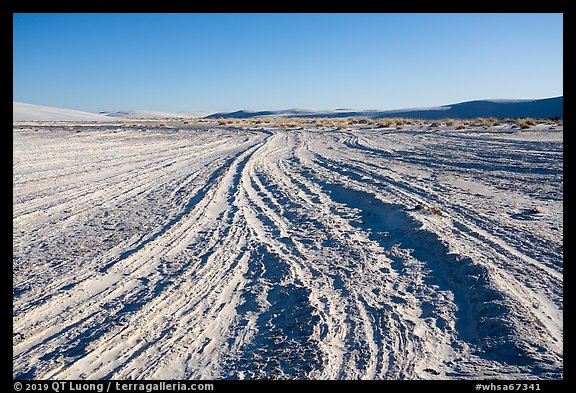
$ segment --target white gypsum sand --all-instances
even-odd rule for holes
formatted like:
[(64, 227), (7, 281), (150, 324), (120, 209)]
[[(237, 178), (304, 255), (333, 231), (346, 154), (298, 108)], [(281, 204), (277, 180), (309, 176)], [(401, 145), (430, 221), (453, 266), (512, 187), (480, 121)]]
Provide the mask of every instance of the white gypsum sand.
[(92, 121), (107, 122), (113, 122), (117, 120), (116, 118), (104, 115), (68, 109), (50, 107), (17, 102), (13, 102), (13, 122), (34, 121), (48, 121), (52, 122), (57, 121), (71, 121), (88, 122)]
[(509, 126), (487, 129), (376, 130), (353, 128), (348, 130), (199, 128), (163, 129), (153, 125), (137, 126), (15, 124), (13, 132), (13, 378), (56, 379), (249, 379), (253, 378), (374, 379), (563, 378), (563, 169), (562, 127), (513, 130)]

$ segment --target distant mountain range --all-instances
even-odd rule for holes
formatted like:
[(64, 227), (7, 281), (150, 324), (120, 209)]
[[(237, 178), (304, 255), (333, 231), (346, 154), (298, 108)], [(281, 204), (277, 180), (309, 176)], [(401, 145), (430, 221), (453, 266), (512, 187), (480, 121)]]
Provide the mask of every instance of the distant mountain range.
[(397, 117), (428, 120), (437, 120), (449, 118), (458, 119), (472, 119), (482, 117), (504, 118), (508, 117), (512, 118), (521, 117), (544, 118), (563, 117), (563, 96), (551, 98), (541, 99), (509, 100), (478, 100), (434, 107), (390, 110), (381, 111), (377, 110), (362, 110), (340, 109), (326, 111), (318, 110), (295, 109), (272, 111), (248, 111), (244, 110), (209, 114), (205, 112), (166, 112), (137, 110), (101, 112), (97, 114), (80, 111), (13, 102), (13, 121), (115, 121), (125, 119), (151, 119), (203, 118), (247, 118), (270, 117), (301, 117), (305, 118), (320, 117), (345, 118), (349, 117), (360, 118), (393, 118)]
[(307, 110), (249, 111), (242, 110), (233, 112), (216, 113), (206, 117), (210, 118), (242, 118), (265, 117), (334, 117), (379, 118), (392, 118), (397, 117), (430, 120), (436, 120), (449, 118), (458, 119), (470, 119), (484, 117), (504, 118), (509, 117), (525, 117), (540, 118), (563, 117), (563, 96), (553, 98), (526, 100), (476, 100), (435, 107), (391, 110), (382, 111), (374, 110), (362, 110), (358, 111), (350, 110), (316, 111)]

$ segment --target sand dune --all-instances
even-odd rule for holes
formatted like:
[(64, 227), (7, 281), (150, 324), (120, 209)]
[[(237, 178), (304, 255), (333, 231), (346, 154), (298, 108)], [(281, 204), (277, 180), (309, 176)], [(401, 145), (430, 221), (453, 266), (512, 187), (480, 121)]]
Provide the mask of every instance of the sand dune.
[(113, 117), (92, 113), (67, 109), (50, 107), (17, 102), (13, 102), (13, 121), (82, 121), (94, 121), (109, 122), (117, 120)]

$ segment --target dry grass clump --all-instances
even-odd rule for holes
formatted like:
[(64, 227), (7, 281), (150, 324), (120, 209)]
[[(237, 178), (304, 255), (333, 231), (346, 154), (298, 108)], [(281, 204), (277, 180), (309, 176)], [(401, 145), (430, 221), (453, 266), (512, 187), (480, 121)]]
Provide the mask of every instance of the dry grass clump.
[(531, 207), (528, 211), (529, 214), (538, 214), (542, 213), (541, 210), (536, 207)]
[(518, 118), (520, 119), (516, 119), (515, 122), (516, 127), (520, 128), (521, 129), (527, 129), (533, 126), (537, 125), (537, 123), (534, 119), (528, 118)]
[(368, 122), (368, 124), (372, 124), (378, 128), (401, 128), (408, 123), (408, 120), (403, 118), (380, 118), (372, 120), (372, 122)]
[(275, 119), (274, 125), (284, 128), (295, 128), (302, 127), (302, 123), (299, 118), (277, 118), (279, 119)]
[(483, 125), (481, 126), (486, 127), (488, 128), (493, 127), (499, 124), (499, 121), (496, 119), (492, 117), (488, 118), (482, 118), (476, 119), (477, 123)]
[(518, 128), (523, 129), (527, 129), (533, 126), (539, 125), (558, 126), (563, 126), (563, 119), (559, 117), (545, 118), (538, 118), (540, 119), (522, 117), (524, 118), (505, 118), (501, 119), (501, 123), (511, 124)]
[(353, 125), (359, 124), (359, 120), (350, 118), (315, 118), (311, 119), (306, 119), (307, 121), (304, 126), (308, 125), (313, 127), (319, 130), (333, 130), (337, 129), (341, 130), (345, 130), (349, 129)]
[(218, 120), (218, 124), (221, 125), (228, 125), (233, 123), (234, 121), (234, 119), (230, 118), (221, 118)]
[(444, 217), (444, 214), (439, 208), (435, 207), (431, 207), (419, 204), (415, 206), (415, 210), (422, 211), (428, 211), (435, 215), (440, 217)]
[(215, 119), (209, 118), (198, 118), (193, 120), (195, 121), (193, 122), (202, 123), (214, 123), (215, 121)]

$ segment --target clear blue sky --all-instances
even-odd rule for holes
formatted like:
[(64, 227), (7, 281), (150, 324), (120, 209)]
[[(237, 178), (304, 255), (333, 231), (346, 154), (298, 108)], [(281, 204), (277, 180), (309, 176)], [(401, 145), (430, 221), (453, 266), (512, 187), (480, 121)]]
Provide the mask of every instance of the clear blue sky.
[(139, 109), (173, 111), (221, 111), (301, 108), (322, 109), (346, 108), (361, 109), (390, 109), (439, 105), (484, 98), (542, 98), (563, 95), (563, 14), (13, 14), (13, 97), (15, 101), (89, 111)]

